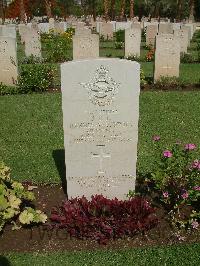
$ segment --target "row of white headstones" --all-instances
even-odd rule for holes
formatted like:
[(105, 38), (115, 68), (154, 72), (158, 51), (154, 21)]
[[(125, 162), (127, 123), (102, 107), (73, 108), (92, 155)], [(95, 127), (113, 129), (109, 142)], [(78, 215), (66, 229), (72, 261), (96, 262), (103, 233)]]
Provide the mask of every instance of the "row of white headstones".
[[(168, 23), (153, 23), (146, 26), (146, 44), (156, 48), (155, 57), (155, 66), (154, 79), (157, 80), (162, 76), (179, 77), (180, 53), (182, 52), (186, 53), (193, 35), (196, 29), (194, 24), (189, 24), (185, 25)], [(7, 85), (12, 85), (16, 83), (18, 74), (17, 64), (16, 33), (16, 29), (15, 25), (10, 25), (6, 26), (0, 26), (0, 82), (1, 82)], [(99, 34), (91, 34), (91, 29), (84, 27), (83, 23), (76, 28), (76, 32), (73, 38), (73, 60), (96, 58), (99, 58)], [(18, 28), (22, 43), (25, 43), (25, 52), (26, 56), (32, 56), (41, 57), (41, 45), (39, 29), (37, 24), (18, 25)], [(140, 56), (141, 38), (141, 23), (132, 23), (129, 28), (125, 29), (125, 57)], [(107, 23), (99, 22), (97, 29), (102, 36), (109, 39), (113, 39), (113, 27), (112, 23)], [(54, 29), (55, 23), (52, 23), (50, 28)], [(61, 31), (62, 26), (57, 26)]]

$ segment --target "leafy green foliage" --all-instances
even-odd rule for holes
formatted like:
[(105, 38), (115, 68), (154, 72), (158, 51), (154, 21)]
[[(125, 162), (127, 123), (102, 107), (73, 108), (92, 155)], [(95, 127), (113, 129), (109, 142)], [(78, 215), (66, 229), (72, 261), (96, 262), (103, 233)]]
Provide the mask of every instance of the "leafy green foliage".
[(10, 222), (14, 224), (14, 228), (20, 228), (16, 224), (17, 221), (20, 224), (25, 225), (33, 223), (45, 223), (47, 219), (47, 216), (39, 210), (36, 210), (31, 207), (26, 206), (32, 202), (35, 198), (33, 193), (26, 190), (24, 186), (20, 183), (12, 179), (10, 175), (10, 169), (2, 162), (0, 162), (0, 231), (2, 231), (6, 223)]
[(116, 40), (116, 42), (125, 42), (125, 30), (119, 30), (118, 31), (117, 30), (115, 34)]
[(66, 61), (71, 60), (71, 58), (69, 52), (70, 47), (71, 49), (72, 42), (72, 38), (73, 30), (71, 29), (69, 29), (64, 33), (63, 34), (52, 32), (49, 34), (43, 34), (42, 37), (42, 42), (44, 46), (46, 53), (45, 55), (46, 61), (53, 63), (51, 62), (62, 62)]
[(191, 55), (193, 54), (187, 53), (182, 53), (181, 56), (181, 63), (191, 63), (195, 62), (195, 60), (193, 56)]
[(18, 83), (20, 93), (42, 92), (45, 91), (52, 86), (53, 81), (54, 77), (54, 69), (51, 65), (41, 64), (36, 64), (32, 65), (25, 65), (21, 66), (21, 71), (19, 81), (19, 85)]
[(19, 90), (17, 86), (8, 86), (1, 83), (0, 84), (0, 95), (7, 95), (18, 94), (19, 92)]
[(174, 77), (161, 77), (160, 79), (156, 81), (153, 87), (154, 87), (154, 89), (162, 90), (166, 90), (173, 89), (173, 88), (177, 90), (177, 89), (181, 89), (184, 84), (184, 83), (180, 78)]

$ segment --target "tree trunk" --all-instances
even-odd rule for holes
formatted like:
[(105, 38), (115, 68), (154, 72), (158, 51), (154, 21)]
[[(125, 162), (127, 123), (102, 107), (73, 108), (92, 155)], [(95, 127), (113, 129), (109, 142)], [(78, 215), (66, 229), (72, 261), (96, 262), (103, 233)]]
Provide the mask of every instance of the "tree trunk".
[(194, 18), (194, 0), (190, 0), (189, 4), (190, 4), (189, 8), (190, 6), (190, 18)]
[(130, 0), (130, 19), (133, 19), (134, 17), (134, 0)]
[(104, 0), (104, 12), (105, 20), (108, 21), (109, 19), (109, 5), (108, 0)]
[(51, 3), (47, 0), (45, 0), (45, 5), (47, 16), (48, 18), (52, 18), (51, 5)]
[(116, 20), (115, 19), (115, 8), (116, 0), (111, 0), (111, 7), (110, 16), (112, 21)]
[(22, 0), (20, 0), (20, 22), (25, 23), (26, 21), (24, 20), (26, 20), (25, 16), (26, 18), (25, 12), (24, 1)]
[(121, 7), (120, 18), (122, 22), (124, 20), (125, 10), (125, 3), (126, 1), (125, 0), (121, 0)]
[(92, 13), (94, 21), (96, 21), (96, 1), (93, 0), (92, 5)]
[(3, 25), (5, 21), (5, 17), (4, 6), (4, 1), (2, 0), (0, 0), (0, 18), (2, 19), (2, 23)]
[(177, 20), (180, 21), (181, 21), (182, 11), (182, 0), (178, 0), (177, 5)]

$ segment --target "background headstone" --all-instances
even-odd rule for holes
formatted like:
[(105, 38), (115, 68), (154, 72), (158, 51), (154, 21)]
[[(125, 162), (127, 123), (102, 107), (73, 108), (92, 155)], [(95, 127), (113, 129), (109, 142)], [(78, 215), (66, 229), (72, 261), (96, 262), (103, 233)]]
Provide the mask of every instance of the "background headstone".
[(173, 34), (173, 24), (171, 23), (160, 23), (159, 26), (159, 34)]
[(163, 34), (161, 35), (157, 35), (156, 38), (156, 46), (155, 59), (154, 80), (158, 80), (162, 77), (179, 77), (180, 56), (180, 39), (172, 34)]
[(39, 34), (34, 30), (29, 29), (31, 30), (30, 31), (26, 33), (24, 37), (25, 43), (25, 53), (28, 57), (32, 55), (36, 57), (41, 57), (41, 39)]
[(147, 25), (146, 34), (146, 45), (149, 46), (150, 46), (154, 47), (155, 45), (155, 39), (158, 32), (158, 25), (154, 24), (152, 25)]
[(3, 84), (12, 86), (16, 84), (17, 82), (18, 75), (17, 60), (17, 52), (16, 39), (11, 37), (0, 37), (0, 83), (2, 82)]
[(73, 60), (84, 59), (94, 58), (98, 58), (99, 56), (99, 35), (95, 34), (79, 35), (75, 34), (73, 37)]
[(140, 53), (141, 35), (141, 28), (130, 28), (125, 30), (125, 57), (134, 56), (140, 57)]
[(113, 38), (113, 25), (111, 23), (107, 22), (108, 23), (104, 22), (98, 25), (100, 26), (99, 30), (100, 36), (102, 36), (105, 40), (109, 39), (107, 40), (112, 40)]
[(174, 36), (178, 37), (180, 40), (180, 48), (182, 53), (187, 53), (187, 47), (189, 46), (188, 35), (188, 31), (185, 27), (185, 29), (174, 30)]
[(128, 192), (135, 189), (137, 151), (138, 129), (140, 81), (140, 67), (138, 63), (126, 60), (112, 59), (98, 59), (94, 60), (85, 60), (61, 64), (62, 93), (62, 103), (64, 123), (64, 135), (67, 185), (68, 198), (86, 196), (89, 200), (92, 195), (101, 194), (109, 198), (114, 198), (125, 199)]

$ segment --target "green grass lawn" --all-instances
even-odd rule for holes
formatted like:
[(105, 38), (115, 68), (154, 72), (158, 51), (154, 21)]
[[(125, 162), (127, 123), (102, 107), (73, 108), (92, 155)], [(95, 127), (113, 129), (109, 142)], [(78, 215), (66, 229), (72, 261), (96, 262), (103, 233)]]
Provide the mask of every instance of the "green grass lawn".
[[(60, 182), (59, 174), (54, 161), (53, 155), (56, 151), (64, 149), (61, 103), (61, 94), (41, 94), (8, 96), (0, 96), (0, 112), (1, 116), (0, 123), (0, 155), (5, 162), (12, 168), (14, 176), (19, 180), (32, 180), (35, 182), (43, 182), (47, 183), (54, 182)], [(154, 161), (153, 152), (152, 135), (157, 134), (161, 135), (164, 144), (168, 145), (178, 139), (184, 142), (194, 143), (199, 144), (200, 128), (200, 118), (199, 114), (200, 92), (142, 92), (140, 98), (140, 111), (139, 134), (138, 157), (138, 172), (149, 172), (152, 168)]]
[[(74, 266), (140, 266), (195, 266), (200, 265), (200, 244), (194, 244), (192, 245), (183, 245), (166, 247), (148, 248), (147, 249), (141, 248), (136, 248), (131, 250), (111, 251), (111, 250), (91, 252), (77, 252), (59, 253), (41, 254), (37, 253), (31, 254), (19, 254), (15, 253), (6, 255), (5, 254), (4, 261), (8, 260), (11, 264), (13, 266), (25, 266), (29, 265), (36, 266), (45, 266), (50, 265), (55, 266), (57, 265)], [(0, 265), (5, 266), (10, 264), (2, 264), (0, 259)]]

